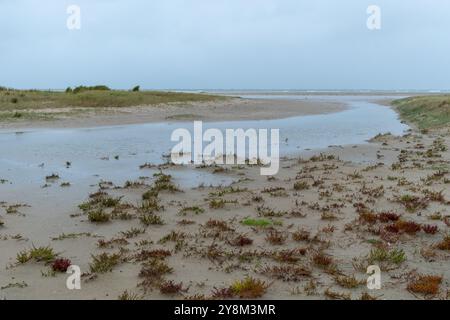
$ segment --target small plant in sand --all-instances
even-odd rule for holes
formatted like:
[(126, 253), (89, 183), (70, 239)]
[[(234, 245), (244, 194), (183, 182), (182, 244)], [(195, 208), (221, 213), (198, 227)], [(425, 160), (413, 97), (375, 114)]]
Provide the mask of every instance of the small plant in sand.
[(104, 273), (112, 271), (113, 268), (120, 262), (121, 258), (121, 254), (117, 253), (109, 254), (105, 252), (96, 256), (92, 255), (93, 262), (90, 265), (90, 271), (93, 273)]
[(367, 282), (364, 280), (359, 280), (354, 277), (356, 276), (339, 275), (335, 277), (335, 282), (340, 286), (349, 289), (355, 288), (359, 286), (363, 285)]
[(402, 232), (413, 235), (420, 231), (422, 229), (421, 225), (413, 221), (399, 220), (394, 225)]
[(267, 193), (274, 197), (281, 197), (288, 196), (288, 195), (285, 188), (283, 187), (271, 187), (267, 188), (264, 188), (264, 190), (260, 192), (265, 193)]
[(294, 282), (303, 280), (303, 279), (311, 276), (311, 270), (307, 268), (302, 266), (292, 265), (285, 265), (281, 266), (267, 266), (258, 271), (262, 274), (275, 279), (284, 281), (288, 282), (293, 280)]
[(18, 253), (16, 259), (18, 262), (22, 264), (27, 262), (31, 260), (33, 260), (37, 262), (45, 262), (47, 263), (52, 261), (56, 258), (57, 254), (54, 251), (50, 246), (43, 247), (37, 247), (33, 246), (30, 250), (25, 250)]
[(205, 223), (205, 227), (217, 229), (224, 232), (233, 230), (228, 224), (226, 221), (215, 219), (210, 219)]
[(143, 297), (139, 295), (134, 293), (128, 292), (128, 290), (125, 290), (120, 296), (119, 294), (118, 300), (129, 301), (127, 300), (131, 301), (142, 300), (143, 298)]
[(264, 219), (260, 219), (246, 218), (240, 222), (242, 223), (242, 224), (247, 226), (258, 227), (266, 227), (272, 225), (272, 223), (270, 220)]
[(219, 209), (224, 208), (226, 204), (236, 204), (238, 203), (237, 200), (226, 200), (219, 198), (214, 198), (216, 199), (211, 199), (209, 202), (209, 207), (212, 209)]
[(71, 261), (68, 259), (63, 258), (59, 258), (54, 261), (52, 265), (52, 270), (58, 272), (66, 272), (70, 265), (71, 265)]
[(276, 230), (272, 230), (268, 232), (265, 238), (267, 242), (271, 243), (273, 245), (280, 245), (284, 244), (287, 238), (287, 235), (283, 233)]
[(48, 181), (52, 181), (60, 179), (59, 175), (55, 173), (52, 173), (52, 174), (45, 177), (46, 180)]
[(136, 261), (146, 261), (154, 258), (163, 259), (167, 257), (171, 256), (171, 252), (167, 250), (161, 249), (154, 249), (152, 250), (142, 250), (138, 253), (134, 257)]
[(232, 299), (234, 296), (234, 294), (231, 288), (227, 287), (229, 288), (213, 288), (212, 293), (211, 295), (213, 299)]
[(430, 275), (419, 275), (408, 284), (407, 289), (412, 292), (427, 295), (435, 295), (439, 293), (441, 282), (442, 284), (442, 276)]
[(155, 173), (153, 176), (157, 178), (154, 183), (152, 189), (157, 192), (164, 191), (171, 192), (171, 193), (180, 191), (180, 189), (175, 186), (172, 181), (172, 177), (171, 175), (167, 175), (161, 172), (159, 173)]
[(324, 295), (329, 298), (335, 300), (349, 300), (351, 299), (351, 295), (348, 293), (338, 292), (334, 291), (329, 288), (325, 290)]
[(325, 268), (326, 269), (330, 268), (334, 265), (334, 261), (332, 257), (323, 253), (324, 252), (317, 252), (317, 253), (313, 255), (312, 260), (315, 265), (321, 268)]
[(338, 219), (336, 215), (335, 214), (331, 212), (325, 211), (326, 212), (322, 212), (321, 217), (322, 220), (327, 220), (332, 221)]
[(182, 240), (183, 240), (186, 238), (186, 234), (185, 233), (173, 230), (172, 231), (158, 241), (158, 243), (163, 244), (169, 242), (176, 242)]
[(261, 297), (265, 294), (269, 285), (265, 282), (261, 280), (249, 277), (248, 277), (243, 280), (237, 281), (233, 283), (230, 287), (231, 291), (235, 295), (242, 299), (253, 299)]
[(425, 197), (426, 198), (421, 198), (417, 196), (407, 194), (397, 198), (397, 202), (401, 203), (406, 209), (407, 211), (411, 212), (415, 212), (420, 209), (424, 209), (428, 207), (429, 199)]
[(429, 200), (437, 202), (445, 203), (447, 202), (443, 194), (443, 191), (436, 192), (436, 191), (429, 190), (425, 190), (424, 193)]
[(122, 197), (114, 198), (115, 197), (110, 197), (107, 193), (100, 191), (97, 192), (89, 195), (89, 200), (79, 205), (79, 207), (84, 213), (88, 213), (90, 211), (97, 211), (102, 210), (106, 208), (113, 208), (119, 205), (121, 201)]
[(450, 250), (450, 235), (446, 235), (443, 240), (436, 244), (436, 247), (440, 250)]
[(157, 284), (161, 282), (164, 276), (173, 272), (173, 269), (167, 265), (166, 261), (159, 259), (152, 259), (144, 264), (138, 276), (144, 280), (138, 285), (141, 286), (146, 290)]
[(213, 192), (211, 192), (208, 194), (212, 197), (221, 197), (227, 194), (231, 194), (240, 193), (248, 191), (248, 189), (244, 188), (235, 187), (231, 186), (231, 187), (222, 188), (217, 191)]
[(356, 171), (352, 172), (354, 173), (348, 175), (349, 178), (354, 180), (363, 178), (362, 174), (360, 172)]
[(378, 220), (383, 223), (394, 222), (399, 220), (401, 216), (400, 215), (393, 212), (382, 212), (378, 214)]
[(97, 210), (89, 211), (88, 214), (88, 218), (90, 222), (99, 223), (104, 223), (109, 221), (111, 217), (110, 214), (107, 213), (100, 209), (101, 210)]
[(197, 215), (200, 214), (204, 213), (206, 211), (202, 208), (197, 206), (193, 206), (189, 207), (184, 207), (179, 211), (179, 215), (185, 216), (186, 215), (189, 213), (192, 213)]
[(288, 212), (284, 211), (276, 211), (268, 207), (264, 206), (258, 206), (257, 209), (258, 215), (261, 217), (281, 217), (288, 214)]
[(138, 211), (142, 213), (146, 213), (150, 214), (164, 209), (164, 207), (159, 204), (159, 199), (156, 197), (152, 197), (154, 198), (149, 198), (142, 201), (138, 209), (140, 210)]
[(139, 220), (140, 218), (140, 222), (146, 226), (153, 225), (163, 225), (164, 223), (164, 222), (160, 216), (153, 214), (149, 214), (148, 213), (140, 215)]
[(130, 239), (136, 237), (141, 234), (145, 233), (145, 229), (143, 229), (132, 227), (131, 229), (124, 231), (121, 232), (121, 233), (125, 238)]
[(209, 203), (209, 207), (212, 209), (217, 209), (224, 208), (226, 203), (225, 200), (221, 199), (211, 199)]
[(393, 249), (389, 250), (383, 247), (379, 247), (371, 250), (367, 258), (367, 260), (370, 265), (380, 263), (382, 269), (387, 269), (389, 264), (398, 265), (402, 264), (407, 258), (405, 252), (401, 249)]
[(378, 218), (379, 217), (375, 214), (371, 212), (365, 211), (359, 213), (359, 221), (362, 223), (374, 224), (377, 222)]
[(183, 289), (183, 284), (182, 282), (178, 283), (176, 283), (171, 280), (169, 281), (164, 281), (159, 284), (159, 289), (161, 294), (169, 295), (173, 295), (180, 294), (181, 292), (185, 292), (188, 290), (184, 288)]
[(310, 188), (309, 184), (305, 181), (299, 181), (295, 182), (293, 188), (295, 189), (293, 190), (299, 191), (306, 190)]
[(434, 235), (434, 234), (438, 233), (439, 229), (438, 226), (434, 225), (424, 224), (426, 225), (422, 225), (422, 229), (425, 233)]
[(307, 241), (310, 239), (310, 235), (311, 235), (310, 231), (302, 229), (300, 229), (292, 233), (292, 236), (293, 240), (298, 242), (303, 241)]
[(253, 242), (253, 240), (243, 235), (240, 235), (230, 241), (229, 242), (230, 245), (240, 247), (251, 245)]

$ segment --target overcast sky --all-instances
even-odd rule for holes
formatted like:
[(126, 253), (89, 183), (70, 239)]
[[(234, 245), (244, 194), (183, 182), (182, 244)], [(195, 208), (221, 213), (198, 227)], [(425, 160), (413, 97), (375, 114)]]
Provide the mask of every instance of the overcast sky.
[[(129, 88), (138, 84), (147, 89), (171, 88), (214, 89), (430, 89), (450, 89), (450, 0), (371, 0), (173, 0), (0, 0), (0, 85), (19, 88), (64, 88), (68, 86), (102, 84), (117, 88)], [(367, 7), (373, 3), (381, 7), (381, 30), (371, 31), (366, 27)], [(81, 7), (81, 30), (69, 30), (66, 25), (67, 15), (66, 10), (71, 3)]]

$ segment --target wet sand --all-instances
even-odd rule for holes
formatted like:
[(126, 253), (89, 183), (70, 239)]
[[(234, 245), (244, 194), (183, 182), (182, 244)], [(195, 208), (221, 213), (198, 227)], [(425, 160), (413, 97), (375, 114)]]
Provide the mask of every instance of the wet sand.
[[(91, 186), (88, 191), (74, 186), (62, 187), (59, 179), (47, 180), (49, 197), (40, 199), (37, 203), (28, 203), (29, 197), (26, 193), (22, 199), (4, 199), (0, 209), (0, 244), (2, 251), (0, 258), (0, 296), (9, 299), (116, 299), (127, 291), (129, 297), (146, 299), (239, 298), (239, 293), (229, 289), (234, 282), (249, 277), (263, 281), (268, 286), (260, 293), (263, 299), (358, 299), (363, 298), (392, 299), (448, 299), (450, 275), (449, 263), (450, 253), (445, 241), (450, 225), (449, 201), (450, 131), (446, 129), (424, 135), (414, 131), (400, 137), (385, 135), (377, 137), (368, 144), (330, 147), (325, 149), (305, 151), (297, 156), (282, 159), (279, 174), (274, 178), (261, 177), (258, 166), (197, 167), (195, 171), (226, 177), (234, 182), (221, 187), (198, 186), (171, 188), (180, 184), (176, 177), (188, 168), (169, 165), (142, 169), (142, 177), (127, 185), (102, 184)], [(24, 263), (18, 263), (16, 254), (34, 247), (51, 246), (60, 258), (67, 258), (83, 270), (82, 289), (70, 291), (66, 287), (67, 273), (51, 272), (51, 263), (31, 259)], [(90, 222), (88, 216), (94, 207), (84, 211), (76, 207), (55, 207), (50, 195), (63, 194), (80, 203), (88, 201), (111, 218), (108, 222)], [(382, 290), (370, 290), (365, 286), (367, 265), (380, 265), (382, 272)], [(417, 291), (422, 275), (439, 277), (437, 291), (426, 294)], [(103, 272), (91, 270), (96, 258), (105, 253), (110, 262), (110, 271)], [(167, 294), (168, 279), (182, 286)], [(152, 201), (144, 206), (143, 194)], [(161, 171), (174, 177), (153, 175)], [(148, 194), (152, 190), (159, 190), (157, 197)], [(119, 197), (120, 201), (107, 205), (108, 201)], [(248, 225), (255, 220), (264, 226)]]
[[(7, 129), (48, 128), (79, 128), (146, 123), (188, 121), (198, 120), (207, 121), (221, 121), (279, 119), (297, 116), (331, 113), (344, 110), (346, 106), (341, 103), (330, 101), (321, 102), (304, 100), (259, 100), (234, 98), (230, 98), (224, 101), (191, 103), (187, 104), (168, 104), (163, 105), (94, 109), (69, 108), (61, 109), (41, 109), (35, 111), (48, 115), (51, 120), (45, 121), (32, 120), (34, 121), (20, 120), (6, 123), (0, 121), (0, 129)], [(30, 112), (30, 110), (22, 110)]]

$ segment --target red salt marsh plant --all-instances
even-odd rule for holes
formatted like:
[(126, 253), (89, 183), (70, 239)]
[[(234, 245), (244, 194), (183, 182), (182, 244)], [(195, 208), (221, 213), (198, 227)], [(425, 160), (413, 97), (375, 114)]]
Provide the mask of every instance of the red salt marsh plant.
[(439, 292), (440, 286), (442, 282), (442, 276), (430, 275), (419, 275), (408, 284), (407, 289), (412, 292), (427, 295), (435, 295)]
[(395, 223), (395, 224), (398, 229), (403, 232), (414, 235), (422, 229), (421, 225), (415, 222), (411, 221), (400, 220)]
[(375, 214), (367, 211), (364, 211), (359, 213), (359, 221), (363, 223), (374, 224), (377, 222), (378, 218), (379, 217)]
[(188, 290), (187, 288), (183, 288), (183, 286), (182, 282), (178, 283), (176, 283), (171, 280), (169, 281), (164, 281), (160, 283), (159, 288), (159, 289), (162, 294), (169, 295), (174, 295), (179, 294), (182, 292), (187, 292)]
[(436, 247), (441, 250), (450, 250), (450, 235), (446, 235), (442, 241), (436, 244)]
[(270, 243), (274, 245), (280, 245), (284, 244), (287, 238), (287, 237), (285, 234), (275, 230), (273, 230), (268, 232), (265, 239)]
[(60, 258), (58, 259), (57, 259), (53, 262), (52, 267), (53, 271), (62, 272), (66, 272), (70, 265), (71, 265), (71, 261), (68, 259)]
[(377, 217), (379, 221), (385, 223), (390, 222), (394, 222), (399, 220), (401, 216), (400, 215), (393, 212), (380, 212)]
[(439, 230), (438, 226), (434, 225), (433, 225), (425, 224), (427, 225), (422, 225), (422, 229), (425, 233), (429, 234), (433, 234), (433, 235), (437, 233)]
[(229, 242), (230, 245), (241, 247), (251, 245), (253, 242), (253, 240), (245, 236), (241, 235), (238, 236), (230, 241)]

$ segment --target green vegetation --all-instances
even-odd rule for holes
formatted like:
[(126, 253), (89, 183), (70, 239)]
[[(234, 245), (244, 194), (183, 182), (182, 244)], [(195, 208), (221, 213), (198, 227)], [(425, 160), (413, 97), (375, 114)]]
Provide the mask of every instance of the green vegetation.
[(113, 268), (120, 262), (121, 256), (121, 255), (117, 253), (112, 254), (104, 253), (103, 253), (96, 256), (92, 255), (92, 259), (93, 259), (92, 263), (90, 265), (90, 269), (92, 273), (104, 273), (112, 271)]
[(243, 220), (240, 222), (244, 225), (249, 226), (261, 227), (265, 227), (270, 225), (273, 223), (269, 220), (265, 219), (259, 219), (247, 218)]
[[(102, 108), (113, 107), (115, 108), (148, 105), (152, 105), (172, 103), (183, 103), (207, 101), (226, 99), (225, 97), (201, 94), (174, 92), (152, 91), (140, 91), (138, 86), (129, 91), (127, 90), (112, 90), (105, 86), (100, 85), (91, 87), (80, 86), (73, 89), (69, 87), (64, 91), (18, 90), (0, 87), (0, 120), (15, 120), (19, 119), (40, 120), (46, 120), (51, 119), (56, 115), (60, 115), (77, 112), (76, 109), (70, 112), (62, 108)], [(56, 109), (49, 113), (48, 109)]]
[(25, 250), (18, 253), (16, 259), (19, 263), (23, 264), (31, 260), (33, 260), (37, 262), (43, 261), (44, 262), (49, 262), (55, 259), (57, 255), (54, 251), (50, 246), (44, 247), (37, 247), (33, 246), (30, 250)]
[(450, 95), (434, 95), (432, 96), (428, 96), (412, 97), (393, 101), (393, 105), (396, 107), (402, 118), (416, 125), (420, 129), (424, 130), (446, 126), (450, 123)]

